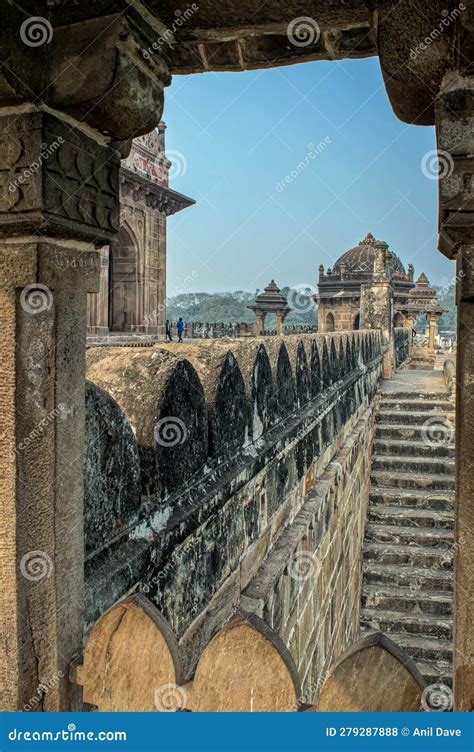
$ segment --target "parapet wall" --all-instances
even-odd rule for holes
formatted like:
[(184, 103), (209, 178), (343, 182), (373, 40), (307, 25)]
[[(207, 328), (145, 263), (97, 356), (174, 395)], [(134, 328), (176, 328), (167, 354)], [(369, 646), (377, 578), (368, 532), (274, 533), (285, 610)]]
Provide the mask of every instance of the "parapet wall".
[(88, 627), (119, 599), (138, 590), (147, 595), (168, 622), (178, 640), (185, 676), (191, 678), (200, 655), (213, 635), (238, 611), (256, 612), (288, 647), (303, 684), (306, 701), (313, 701), (326, 667), (357, 637), (362, 541), (368, 495), (372, 418), (381, 361), (380, 333), (364, 331), (355, 333), (218, 341), (144, 348), (101, 348), (88, 351), (86, 490), (86, 602)]

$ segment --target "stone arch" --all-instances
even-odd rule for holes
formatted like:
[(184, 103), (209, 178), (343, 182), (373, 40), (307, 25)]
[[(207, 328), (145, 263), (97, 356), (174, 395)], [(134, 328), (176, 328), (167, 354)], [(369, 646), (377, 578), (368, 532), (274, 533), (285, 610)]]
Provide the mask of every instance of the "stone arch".
[(310, 365), (311, 379), (311, 396), (316, 397), (322, 389), (322, 383), (321, 364), (317, 340), (313, 339), (311, 343)]
[(109, 330), (114, 331), (134, 331), (143, 326), (143, 276), (141, 268), (141, 260), (140, 245), (136, 236), (128, 223), (123, 223), (120, 229), (117, 240), (110, 245), (109, 254), (108, 296), (109, 314)]
[(352, 329), (355, 330), (359, 330), (360, 328), (360, 312), (356, 313), (353, 319)]
[(282, 342), (279, 348), (276, 369), (276, 398), (278, 406), (279, 417), (283, 417), (294, 410), (296, 398), (295, 386), (293, 376), (289, 355), (286, 345)]
[(203, 388), (197, 373), (191, 363), (164, 350), (147, 348), (118, 348), (94, 348), (88, 351), (88, 378), (107, 392), (115, 399), (131, 424), (139, 447), (142, 484), (142, 493), (147, 496), (157, 494), (163, 499), (191, 478), (206, 462), (208, 454), (208, 410)]
[(264, 621), (254, 614), (237, 616), (219, 631), (206, 647), (198, 663), (192, 684), (187, 686), (187, 709), (199, 712), (284, 712), (297, 711), (301, 694), (300, 678), (293, 659), (283, 641)]
[(325, 331), (328, 332), (334, 332), (335, 330), (335, 320), (334, 316), (332, 312), (328, 312), (326, 315), (325, 324)]
[(335, 338), (331, 336), (330, 345), (330, 358), (331, 378), (331, 382), (334, 383), (339, 380), (339, 364), (337, 351), (336, 346)]
[(162, 709), (178, 709), (180, 702), (173, 707), (160, 708), (160, 704), (174, 700), (173, 692), (185, 696), (184, 690), (178, 686), (182, 680), (177, 641), (167, 623), (150, 601), (142, 595), (135, 595), (116, 604), (99, 619), (94, 626), (85, 647), (83, 664), (76, 669), (76, 680), (83, 688), (84, 701), (97, 707), (100, 712), (151, 712)]
[[(224, 460), (235, 454), (239, 447), (243, 446), (248, 436), (248, 425), (247, 398), (244, 380), (236, 357), (224, 339), (211, 342), (204, 342), (198, 347), (192, 344), (183, 344), (178, 352), (196, 369), (203, 387), (208, 409), (209, 429), (209, 455), (218, 460)], [(166, 344), (162, 347), (171, 353), (176, 353), (175, 346)]]
[(350, 370), (350, 365), (348, 362), (348, 346), (346, 349), (345, 342), (349, 343), (346, 336), (345, 336), (340, 338), (339, 344), (338, 353), (339, 371), (339, 375), (342, 379)]
[(300, 340), (297, 345), (295, 369), (296, 381), (296, 388), (298, 403), (300, 407), (307, 403), (310, 398), (310, 377), (306, 353), (303, 342)]
[(261, 344), (257, 352), (252, 373), (252, 393), (254, 400), (253, 429), (253, 438), (255, 439), (271, 426), (273, 421), (275, 401), (274, 386), (270, 362), (265, 346)]
[(84, 526), (86, 555), (96, 551), (102, 547), (117, 533), (133, 524), (137, 521), (141, 505), (141, 491), (140, 462), (137, 444), (129, 422), (114, 399), (99, 387), (86, 380), (85, 398), (86, 405), (85, 477), (84, 482)]
[(331, 375), (331, 366), (327, 342), (327, 338), (323, 336), (322, 351), (322, 382), (323, 380), (322, 388), (325, 389), (330, 386), (332, 382)]
[(319, 712), (416, 712), (421, 710), (422, 693), (425, 683), (414, 662), (399, 646), (381, 632), (368, 635), (351, 646), (332, 666), (323, 684), (317, 706), (310, 708)]

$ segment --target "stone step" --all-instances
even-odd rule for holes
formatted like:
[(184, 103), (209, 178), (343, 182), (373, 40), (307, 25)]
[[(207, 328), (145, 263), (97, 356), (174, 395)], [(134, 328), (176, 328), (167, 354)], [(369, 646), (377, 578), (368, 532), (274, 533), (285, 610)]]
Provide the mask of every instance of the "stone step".
[(428, 400), (422, 398), (418, 399), (408, 398), (394, 398), (383, 396), (379, 403), (382, 410), (395, 410), (401, 412), (430, 412), (451, 413), (454, 409), (454, 405), (450, 400), (441, 398)]
[[(433, 677), (443, 676), (443, 683), (447, 682), (451, 687), (452, 675), (452, 662), (453, 648), (452, 641), (438, 637), (434, 639), (429, 637), (404, 632), (390, 635), (390, 639), (405, 651), (415, 662), (420, 673), (429, 680), (427, 683), (435, 683)], [(373, 630), (361, 630), (360, 637), (363, 638), (373, 633)]]
[(378, 609), (363, 608), (361, 612), (361, 628), (370, 631), (380, 631), (385, 633), (396, 642), (396, 634), (406, 633), (429, 636), (448, 640), (452, 640), (452, 618), (438, 615), (419, 613), (402, 613), (394, 611), (385, 611)]
[(415, 527), (445, 529), (450, 530), (454, 530), (454, 515), (452, 511), (440, 511), (428, 509), (410, 508), (406, 508), (402, 506), (391, 506), (387, 504), (381, 504), (371, 503), (369, 506), (368, 519), (370, 522), (381, 523), (391, 526)]
[(420, 613), (447, 616), (452, 615), (453, 597), (450, 593), (406, 587), (394, 586), (383, 584), (369, 584), (364, 582), (362, 597), (362, 608), (399, 612), (410, 613), (416, 616)]
[(427, 685), (436, 684), (442, 684), (448, 687), (452, 687), (452, 663), (448, 661), (438, 660), (434, 661), (416, 661), (416, 665)]
[(433, 546), (425, 547), (414, 545), (405, 545), (393, 543), (383, 543), (379, 541), (369, 540), (364, 541), (364, 561), (373, 561), (378, 564), (397, 565), (407, 565), (418, 568), (427, 569), (432, 568), (437, 571), (452, 570), (453, 562), (453, 547), (448, 545), (437, 547)]
[(379, 470), (418, 474), (423, 475), (452, 475), (454, 480), (455, 466), (455, 461), (447, 458), (407, 456), (397, 455), (380, 455), (374, 454), (372, 457), (372, 469), (375, 471)]
[(405, 652), (416, 660), (424, 661), (441, 660), (447, 661), (450, 666), (452, 662), (453, 648), (452, 641), (439, 638), (435, 639), (404, 633), (397, 636), (396, 642)]
[[(408, 446), (415, 442), (420, 442), (427, 443), (427, 439), (432, 443), (433, 435), (424, 423), (416, 425), (389, 423), (382, 423), (376, 422), (375, 427), (375, 436), (376, 440), (398, 439), (406, 442)], [(451, 446), (451, 435), (454, 437), (454, 424), (450, 422), (445, 433), (445, 439), (443, 434), (435, 434), (442, 439), (438, 439), (437, 444)], [(452, 446), (454, 446), (454, 441), (452, 441)], [(448, 428), (451, 424), (452, 429)]]
[(443, 547), (448, 546), (454, 542), (454, 534), (453, 530), (431, 528), (429, 527), (411, 527), (390, 525), (370, 522), (366, 525), (365, 536), (365, 540), (383, 543), (417, 546), (422, 548)]
[(370, 494), (370, 504), (374, 503), (380, 505), (384, 504), (410, 509), (421, 509), (447, 511), (453, 512), (454, 504), (453, 495), (445, 491), (439, 491), (428, 489), (410, 489), (386, 487), (372, 488)]
[(454, 478), (446, 474), (422, 474), (419, 470), (410, 472), (397, 472), (393, 470), (379, 470), (373, 469), (371, 473), (371, 481), (373, 489), (387, 488), (422, 489), (426, 492), (439, 491), (454, 493)]
[(455, 453), (454, 445), (448, 433), (445, 438), (448, 443), (437, 443), (419, 440), (414, 440), (410, 437), (398, 438), (376, 438), (373, 444), (373, 449), (376, 456), (388, 455), (397, 456), (402, 456), (415, 455), (418, 457), (443, 458), (454, 459)]
[(363, 568), (364, 588), (366, 583), (372, 584), (376, 583), (387, 584), (404, 588), (420, 587), (424, 590), (431, 590), (442, 591), (446, 593), (451, 593), (453, 589), (453, 575), (451, 570), (438, 567), (424, 569), (424, 568), (411, 566), (384, 564), (379, 564), (376, 559), (372, 560), (364, 560)]
[[(378, 412), (376, 418), (377, 423), (385, 424), (389, 423), (413, 425), (423, 425), (433, 417), (429, 412), (423, 411), (408, 410), (405, 412), (398, 410), (382, 407)], [(449, 420), (450, 417), (453, 418), (453, 412), (441, 412), (436, 410), (432, 413), (443, 422)]]
[(381, 400), (392, 402), (396, 402), (406, 400), (429, 401), (448, 401), (449, 399), (447, 392), (442, 392), (438, 391), (434, 392), (409, 392), (405, 391), (393, 392), (392, 391), (388, 392), (383, 391), (381, 394)]

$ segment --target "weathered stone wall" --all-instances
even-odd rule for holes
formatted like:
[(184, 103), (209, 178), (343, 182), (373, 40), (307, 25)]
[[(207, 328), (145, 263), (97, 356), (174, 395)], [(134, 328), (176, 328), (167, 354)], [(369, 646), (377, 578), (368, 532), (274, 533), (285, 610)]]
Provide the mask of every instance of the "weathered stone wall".
[(407, 328), (401, 327), (396, 327), (394, 330), (394, 340), (395, 360), (395, 364), (397, 368), (408, 359), (409, 355), (410, 339), (411, 333)]
[(373, 411), (381, 361), (380, 333), (365, 332), (280, 338), (258, 338), (151, 348), (94, 348), (88, 351), (88, 379), (93, 382), (88, 391), (88, 445), (86, 471), (86, 606), (88, 627), (122, 596), (141, 590), (158, 607), (178, 639), (186, 678), (192, 677), (198, 659), (214, 633), (237, 611), (256, 611), (289, 648), (303, 682), (305, 700), (313, 701), (325, 670), (358, 634), (362, 538), (367, 505)]

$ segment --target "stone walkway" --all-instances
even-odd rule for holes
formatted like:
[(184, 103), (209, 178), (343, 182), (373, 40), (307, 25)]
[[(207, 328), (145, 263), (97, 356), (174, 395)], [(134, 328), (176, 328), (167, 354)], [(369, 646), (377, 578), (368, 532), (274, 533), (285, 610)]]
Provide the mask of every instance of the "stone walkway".
[(377, 413), (371, 472), (371, 488), (364, 544), (364, 570), (361, 621), (362, 635), (376, 631), (384, 632), (413, 658), (427, 683), (451, 684), (452, 640), (452, 596), (454, 468), (454, 406), (447, 394), (442, 371), (410, 371), (400, 371), (391, 381), (382, 382), (380, 404)]
[(447, 391), (442, 370), (433, 370), (429, 371), (403, 370), (395, 374), (394, 378), (387, 380), (381, 382), (381, 394), (405, 393), (422, 394), (426, 393), (447, 394)]

